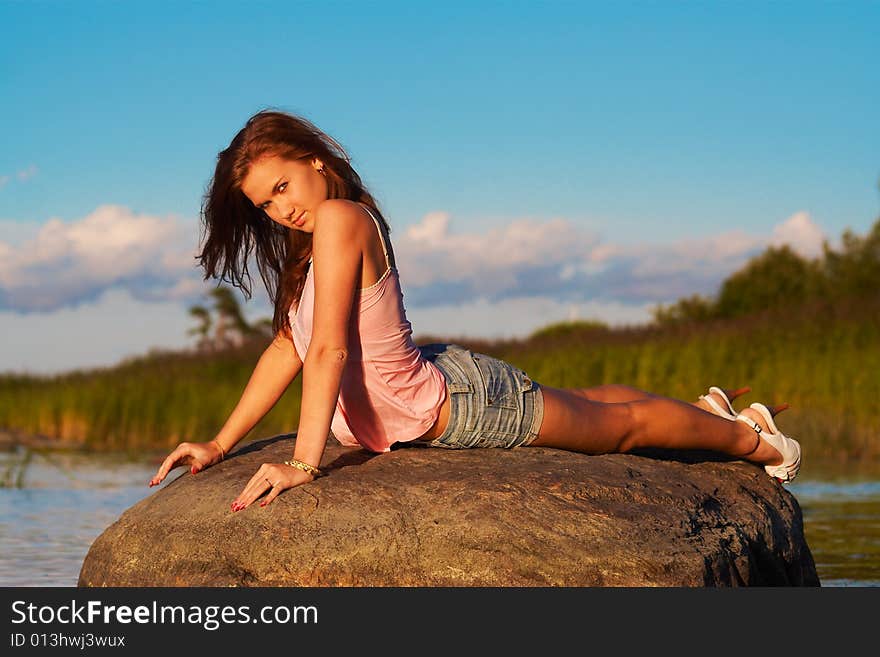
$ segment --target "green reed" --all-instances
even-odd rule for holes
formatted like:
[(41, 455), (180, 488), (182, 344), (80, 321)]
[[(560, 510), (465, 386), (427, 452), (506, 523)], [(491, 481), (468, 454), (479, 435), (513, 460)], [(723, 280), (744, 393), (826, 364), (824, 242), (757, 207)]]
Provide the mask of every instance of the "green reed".
[[(841, 305), (822, 303), (781, 313), (668, 327), (649, 326), (611, 329), (596, 323), (551, 326), (524, 340), (494, 341), (417, 337), (417, 342), (452, 341), (504, 359), (526, 370), (535, 380), (553, 387), (585, 387), (618, 382), (662, 395), (692, 401), (712, 384), (727, 387), (752, 386), (752, 392), (736, 401), (738, 406), (756, 401), (772, 404), (787, 402), (792, 407), (778, 418), (781, 429), (798, 438), (813, 455), (840, 458), (874, 458), (880, 456), (880, 376), (880, 298)], [(208, 441), (220, 429), (239, 398), (266, 343), (253, 342), (241, 348), (213, 354), (159, 353), (125, 362), (113, 368), (73, 372), (52, 377), (0, 375), (0, 427), (30, 434), (43, 435), (101, 449), (168, 448), (183, 440)], [(297, 430), (302, 382), (298, 378), (275, 407), (248, 436), (248, 440)]]
[(880, 375), (880, 302), (864, 300), (864, 306), (835, 307), (824, 304), (744, 320), (705, 323), (676, 330), (648, 329), (625, 331), (594, 331), (529, 347), (516, 343), (500, 346), (478, 345), (526, 370), (535, 380), (553, 387), (586, 387), (619, 382), (664, 396), (693, 401), (711, 385), (726, 387), (750, 386), (753, 390), (736, 401), (737, 409), (757, 400), (768, 405), (786, 403), (791, 407), (777, 419), (782, 431), (799, 438), (814, 455), (831, 458), (880, 458)]
[[(169, 353), (141, 358), (107, 369), (75, 372), (51, 377), (0, 376), (0, 426), (29, 434), (46, 436), (101, 449), (164, 448), (185, 440), (199, 441), (210, 440), (222, 426), (241, 394), (261, 353), (257, 344), (247, 347), (214, 354)], [(295, 431), (299, 411), (300, 384), (297, 380), (275, 407), (252, 431), (254, 437)]]

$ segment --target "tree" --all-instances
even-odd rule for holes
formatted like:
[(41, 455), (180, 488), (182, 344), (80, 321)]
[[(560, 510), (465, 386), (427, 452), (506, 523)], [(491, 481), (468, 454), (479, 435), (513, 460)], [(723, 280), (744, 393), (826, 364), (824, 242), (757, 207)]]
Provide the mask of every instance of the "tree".
[(788, 246), (770, 247), (724, 281), (716, 299), (694, 295), (667, 306), (658, 306), (653, 310), (654, 322), (660, 326), (690, 321), (701, 321), (715, 317), (729, 318), (757, 312), (774, 307), (796, 306), (811, 299), (822, 298), (877, 298), (880, 293), (880, 217), (862, 238), (848, 229), (842, 234), (840, 251), (834, 251), (826, 241), (823, 245), (823, 256), (815, 260), (808, 260), (798, 255)]
[(208, 292), (212, 302), (213, 318), (210, 310), (203, 305), (191, 306), (188, 313), (198, 321), (198, 325), (188, 330), (188, 335), (193, 335), (198, 337), (197, 348), (201, 350), (219, 350), (240, 345), (248, 339), (257, 336), (272, 337), (272, 319), (261, 319), (250, 325), (244, 317), (237, 299), (232, 289), (225, 286), (219, 286)]
[(801, 257), (788, 246), (771, 247), (747, 262), (745, 266), (727, 278), (715, 298), (693, 295), (666, 306), (657, 306), (653, 311), (655, 324), (665, 325), (716, 318), (732, 318), (769, 309), (797, 306), (812, 299), (875, 298), (880, 294), (880, 218), (865, 236), (859, 236), (848, 230), (843, 232), (840, 250), (833, 250), (827, 242), (823, 245), (823, 257), (814, 260)]
[(244, 318), (237, 300), (231, 288), (223, 286), (218, 286), (209, 293), (214, 302), (214, 308), (216, 317), (215, 342), (219, 348), (238, 345), (242, 343), (244, 339), (252, 335), (254, 331)]
[(659, 305), (652, 310), (654, 321), (660, 325), (667, 325), (711, 319), (716, 313), (715, 303), (711, 298), (702, 296), (697, 293), (689, 297), (683, 298), (674, 303), (667, 306)]
[(724, 281), (715, 305), (715, 316), (730, 318), (761, 311), (766, 309), (800, 304), (804, 301), (821, 295), (825, 287), (819, 263), (802, 258), (788, 246), (770, 247), (765, 252), (749, 261), (745, 266)]
[(202, 350), (211, 348), (212, 344), (210, 333), (212, 321), (209, 311), (204, 306), (197, 305), (189, 308), (189, 314), (199, 322), (197, 326), (188, 330), (186, 334), (198, 336), (197, 348)]
[(841, 250), (837, 252), (831, 249), (827, 243), (824, 246), (824, 273), (828, 282), (829, 290), (833, 295), (846, 297), (876, 295), (880, 289), (880, 218), (865, 237), (860, 237), (848, 230), (843, 233)]

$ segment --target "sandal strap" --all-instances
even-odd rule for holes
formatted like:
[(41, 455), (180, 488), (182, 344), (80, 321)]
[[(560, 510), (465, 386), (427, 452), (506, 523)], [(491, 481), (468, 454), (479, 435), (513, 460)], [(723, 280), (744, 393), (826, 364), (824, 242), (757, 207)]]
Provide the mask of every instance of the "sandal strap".
[(761, 444), (761, 439), (760, 432), (759, 432), (757, 433), (756, 434), (756, 444), (754, 448), (748, 452), (743, 455), (744, 457), (752, 454), (756, 451), (757, 451)]
[[(703, 400), (720, 416), (729, 419), (735, 419), (735, 412), (730, 404), (728, 399), (724, 391), (717, 387), (713, 386), (709, 390), (709, 394), (699, 396), (699, 400)], [(724, 400), (727, 408), (723, 407), (712, 397), (712, 393), (718, 393)]]
[(721, 407), (711, 396), (705, 395), (700, 395), (699, 399), (704, 401), (712, 407), (719, 415), (728, 416), (730, 412)]
[(739, 413), (736, 417), (737, 420), (745, 423), (757, 433), (760, 434), (763, 430), (761, 426), (756, 422), (750, 418)]
[(738, 414), (735, 419), (746, 424), (756, 432), (756, 444), (754, 448), (742, 456), (748, 456), (754, 453), (760, 447), (761, 441), (761, 434), (763, 430), (759, 424), (746, 416)]
[(731, 403), (725, 391), (719, 387), (715, 386), (711, 386), (709, 389), (709, 394), (716, 394), (720, 396), (723, 400), (726, 407), (726, 412), (732, 415), (737, 414)]

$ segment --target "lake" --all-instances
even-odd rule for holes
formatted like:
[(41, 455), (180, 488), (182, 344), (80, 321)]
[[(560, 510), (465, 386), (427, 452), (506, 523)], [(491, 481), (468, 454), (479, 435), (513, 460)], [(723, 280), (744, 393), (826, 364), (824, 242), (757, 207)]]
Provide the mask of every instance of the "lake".
[[(146, 487), (164, 453), (135, 459), (121, 454), (100, 454), (69, 451), (35, 451), (19, 446), (0, 453), (0, 508), (4, 509), (0, 522), (0, 586), (25, 587), (76, 586), (80, 568), (91, 543), (129, 507), (158, 490)], [(803, 467), (799, 476), (790, 488), (803, 509), (806, 535), (823, 587), (880, 587), (880, 464), (809, 463)], [(163, 485), (176, 478), (184, 469), (173, 470)]]

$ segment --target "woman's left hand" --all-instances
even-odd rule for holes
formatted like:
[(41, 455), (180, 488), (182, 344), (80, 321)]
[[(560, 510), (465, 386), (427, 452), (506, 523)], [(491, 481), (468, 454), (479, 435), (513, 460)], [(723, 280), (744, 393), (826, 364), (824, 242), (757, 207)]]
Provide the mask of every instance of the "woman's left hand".
[(268, 491), (268, 493), (259, 506), (265, 506), (272, 502), (282, 491), (311, 481), (315, 478), (310, 474), (292, 466), (277, 464), (263, 464), (251, 479), (238, 497), (232, 504), (232, 511), (238, 511), (248, 507), (257, 499)]

